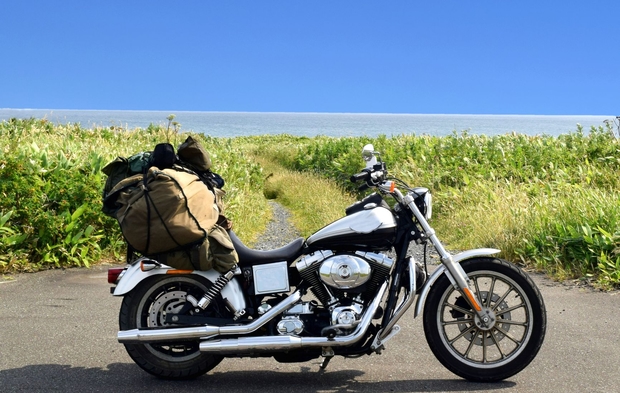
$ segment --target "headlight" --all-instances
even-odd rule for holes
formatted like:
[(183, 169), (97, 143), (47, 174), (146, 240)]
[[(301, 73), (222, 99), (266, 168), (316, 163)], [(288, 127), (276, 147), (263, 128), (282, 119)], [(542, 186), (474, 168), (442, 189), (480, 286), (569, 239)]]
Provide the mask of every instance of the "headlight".
[(424, 203), (426, 207), (425, 218), (428, 222), (432, 217), (432, 194), (428, 191), (424, 196)]
[(427, 221), (431, 220), (432, 214), (432, 196), (430, 192), (427, 188), (419, 187), (412, 190), (413, 192), (414, 201), (416, 205)]

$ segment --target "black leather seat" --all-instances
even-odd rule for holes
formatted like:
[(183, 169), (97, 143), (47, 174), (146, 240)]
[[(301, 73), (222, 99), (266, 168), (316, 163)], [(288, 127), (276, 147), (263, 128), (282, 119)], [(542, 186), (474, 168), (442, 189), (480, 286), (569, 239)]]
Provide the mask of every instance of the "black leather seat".
[(284, 261), (291, 262), (302, 254), (304, 239), (300, 237), (288, 244), (280, 248), (267, 251), (251, 249), (244, 245), (240, 239), (236, 235), (231, 229), (229, 233), (231, 239), (239, 258), (239, 266), (249, 266)]

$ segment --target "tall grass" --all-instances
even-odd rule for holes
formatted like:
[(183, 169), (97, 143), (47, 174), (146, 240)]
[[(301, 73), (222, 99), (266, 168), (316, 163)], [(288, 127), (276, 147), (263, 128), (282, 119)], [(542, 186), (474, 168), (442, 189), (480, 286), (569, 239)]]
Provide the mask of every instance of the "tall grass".
[[(0, 123), (0, 139), (3, 147), (0, 151), (0, 271), (15, 271), (34, 270), (51, 266), (88, 265), (111, 253), (120, 256), (124, 245), (117, 222), (101, 213), (101, 198), (105, 176), (100, 169), (117, 156), (129, 156), (141, 151), (151, 151), (157, 143), (169, 141), (177, 146), (188, 134), (173, 132), (161, 126), (151, 126), (146, 129), (131, 130), (108, 128), (84, 129), (78, 124), (57, 125), (38, 119), (12, 120)], [(198, 135), (209, 149), (215, 170), (226, 179), (226, 214), (232, 219), (237, 232), (251, 241), (270, 218), (267, 203), (262, 196), (263, 180), (261, 167), (247, 159), (231, 140), (223, 138), (210, 138)]]
[[(593, 128), (586, 132), (580, 127), (574, 132), (556, 137), (513, 134), (495, 136), (473, 135), (463, 132), (444, 137), (404, 135), (391, 138), (315, 138), (301, 145), (295, 154), (280, 155), (280, 162), (289, 168), (320, 174), (333, 179), (341, 179), (344, 186), (349, 175), (360, 169), (359, 151), (365, 143), (372, 142), (387, 162), (392, 174), (412, 184), (429, 187), (435, 195), (435, 225), (441, 237), (453, 248), (497, 247), (502, 249), (502, 256), (563, 278), (593, 278), (604, 287), (618, 286), (620, 282), (620, 232), (618, 228), (619, 207), (617, 191), (619, 185), (620, 145), (609, 128)], [(354, 192), (354, 186), (349, 184), (347, 190)]]
[[(227, 215), (233, 219), (236, 232), (251, 245), (271, 217), (266, 198), (275, 198), (293, 211), (293, 223), (306, 235), (341, 216), (343, 209), (360, 193), (347, 179), (362, 167), (360, 153), (363, 145), (372, 142), (387, 163), (391, 173), (413, 185), (429, 187), (434, 194), (434, 227), (451, 249), (494, 247), (502, 249), (503, 257), (562, 278), (587, 278), (606, 288), (620, 286), (620, 202), (616, 191), (619, 187), (620, 145), (610, 129), (593, 128), (586, 132), (578, 126), (575, 132), (556, 137), (513, 134), (495, 136), (473, 135), (463, 132), (444, 137), (405, 135), (390, 137), (305, 138), (288, 135), (220, 138), (198, 135), (212, 155), (214, 170), (227, 179)], [(117, 156), (129, 156), (139, 151), (152, 150), (156, 143), (167, 141), (178, 145), (188, 135), (157, 126), (134, 130), (108, 128), (84, 129), (75, 124), (57, 125), (41, 120), (30, 119), (0, 123), (0, 219), (0, 271), (35, 269), (48, 266), (87, 265), (112, 252), (121, 253), (122, 239), (116, 221), (101, 214), (102, 166)]]

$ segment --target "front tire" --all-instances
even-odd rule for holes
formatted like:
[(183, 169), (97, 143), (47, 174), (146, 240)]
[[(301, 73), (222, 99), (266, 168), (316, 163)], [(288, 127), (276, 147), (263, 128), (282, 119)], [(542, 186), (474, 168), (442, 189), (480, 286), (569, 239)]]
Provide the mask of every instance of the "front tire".
[[(177, 312), (187, 304), (186, 299), (187, 295), (192, 295), (199, 300), (206, 291), (211, 283), (201, 278), (189, 276), (172, 276), (160, 275), (148, 279), (139, 284), (137, 288), (123, 298), (119, 318), (120, 330), (126, 330), (140, 328), (150, 328), (181, 327), (181, 325), (170, 325), (165, 322), (167, 312)], [(188, 379), (197, 377), (209, 371), (215, 367), (222, 361), (223, 357), (199, 352), (199, 341), (183, 341), (185, 342), (142, 344), (125, 344), (126, 350), (135, 363), (148, 373), (164, 379)], [(214, 300), (206, 310), (211, 317), (224, 317), (227, 312), (220, 301)]]
[(433, 285), (429, 293), (424, 310), (423, 323), (427, 341), (433, 353), (444, 366), (454, 373), (468, 380), (480, 382), (500, 381), (516, 374), (528, 365), (536, 356), (543, 342), (546, 328), (546, 312), (541, 294), (531, 279), (518, 267), (506, 261), (492, 258), (474, 258), (460, 263), (470, 279), (470, 286), (485, 312), (491, 317), (491, 325), (486, 327), (479, 323), (478, 317), (460, 292), (454, 289), (446, 275), (441, 276)]

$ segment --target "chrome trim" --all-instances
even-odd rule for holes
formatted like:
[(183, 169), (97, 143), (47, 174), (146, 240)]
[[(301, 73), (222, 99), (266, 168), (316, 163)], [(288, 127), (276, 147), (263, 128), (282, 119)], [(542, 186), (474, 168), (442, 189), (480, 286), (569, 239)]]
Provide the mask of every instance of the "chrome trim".
[(301, 273), (316, 264), (321, 262), (327, 258), (335, 254), (328, 250), (318, 250), (300, 259), (296, 264), (297, 270)]
[(273, 318), (290, 308), (301, 299), (301, 291), (296, 291), (280, 303), (273, 307), (262, 316), (251, 323), (247, 325), (240, 325), (224, 326), (220, 327), (207, 325), (198, 327), (168, 328), (143, 330), (139, 329), (135, 329), (124, 331), (119, 331), (117, 335), (118, 341), (122, 343), (143, 342), (172, 341), (191, 339), (221, 335), (240, 334), (246, 334), (251, 333), (259, 329)]
[(319, 274), (322, 282), (334, 288), (341, 289), (349, 289), (358, 287), (369, 281), (372, 270), (369, 263), (361, 257), (347, 254), (340, 254), (329, 258), (324, 261), (319, 268)]
[(205, 352), (223, 354), (239, 354), (255, 352), (275, 352), (294, 349), (307, 348), (339, 347), (353, 345), (363, 338), (376, 312), (387, 289), (388, 284), (386, 280), (381, 287), (373, 301), (367, 308), (359, 324), (353, 333), (349, 335), (331, 338), (323, 337), (270, 336), (252, 337), (245, 337), (230, 339), (208, 340), (200, 344), (200, 351)]
[(381, 344), (381, 340), (385, 340), (390, 335), (392, 330), (398, 321), (410, 307), (412, 305), (415, 298), (416, 288), (416, 272), (414, 258), (409, 258), (409, 286), (406, 290), (405, 297), (386, 326), (378, 334), (379, 339), (374, 342), (380, 346)]
[(370, 252), (356, 251), (356, 255), (372, 260), (376, 264), (372, 267), (377, 267), (377, 265), (387, 268), (387, 270), (391, 270), (394, 264), (394, 260), (383, 254), (379, 254)]
[[(423, 287), (419, 294), (415, 308), (414, 318), (421, 314), (424, 304), (432, 286), (438, 278), (448, 270), (445, 265), (440, 265), (429, 277)], [(484, 248), (482, 249), (475, 249), (462, 252), (457, 254), (452, 257), (454, 263), (460, 264), (463, 261), (475, 257), (492, 255), (500, 252), (501, 250), (490, 248)], [(448, 273), (448, 277), (454, 285), (454, 281)]]

